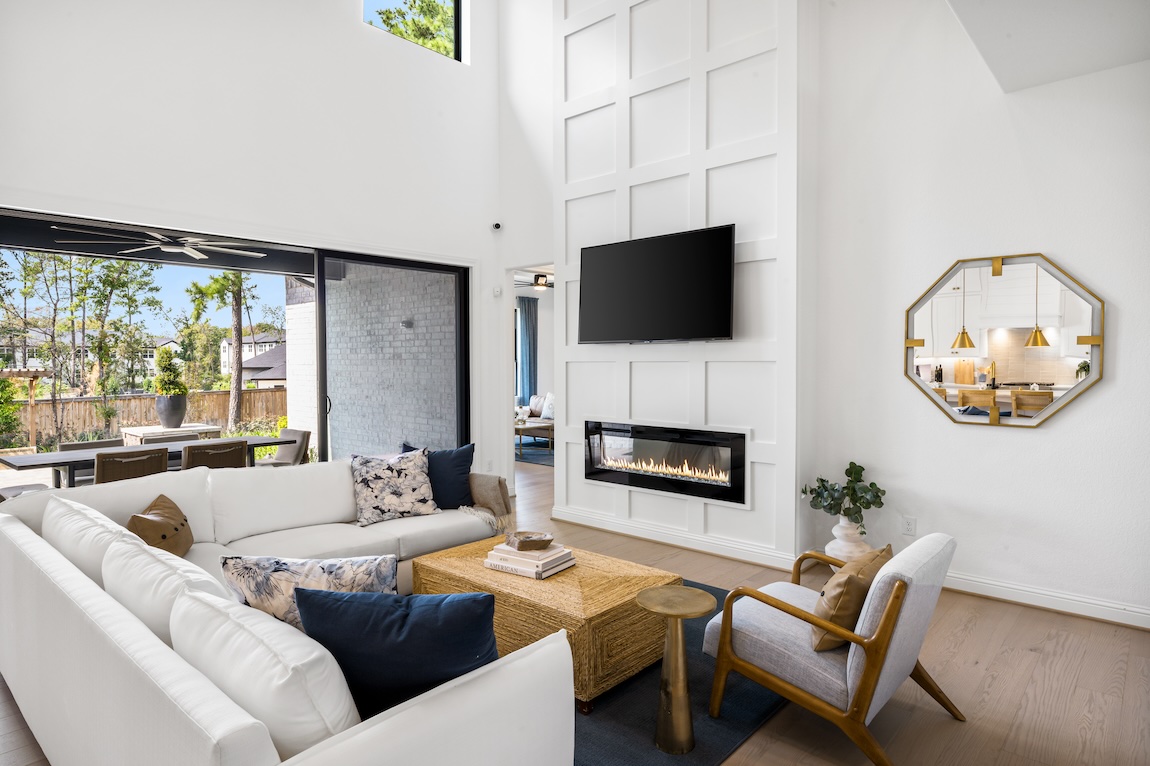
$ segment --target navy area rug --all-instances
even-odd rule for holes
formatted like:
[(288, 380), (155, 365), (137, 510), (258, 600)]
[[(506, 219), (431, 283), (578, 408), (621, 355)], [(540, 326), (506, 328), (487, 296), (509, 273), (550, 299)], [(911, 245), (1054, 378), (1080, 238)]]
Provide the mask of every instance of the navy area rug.
[[(671, 755), (658, 750), (654, 742), (660, 691), (661, 661), (656, 663), (595, 699), (593, 712), (587, 716), (576, 712), (575, 766), (714, 766), (719, 765), (786, 702), (782, 697), (736, 673), (729, 674), (721, 717), (713, 720), (707, 713), (715, 663), (713, 658), (702, 653), (702, 639), (709, 616), (684, 621), (684, 633), (688, 662), (688, 680), (693, 718), (695, 748), (688, 754)], [(727, 591), (687, 580), (686, 585), (703, 589), (715, 596), (719, 613)]]
[(515, 461), (550, 466), (554, 466), (554, 452), (550, 447), (547, 439), (536, 439), (525, 436), (521, 451), (516, 441), (515, 450)]

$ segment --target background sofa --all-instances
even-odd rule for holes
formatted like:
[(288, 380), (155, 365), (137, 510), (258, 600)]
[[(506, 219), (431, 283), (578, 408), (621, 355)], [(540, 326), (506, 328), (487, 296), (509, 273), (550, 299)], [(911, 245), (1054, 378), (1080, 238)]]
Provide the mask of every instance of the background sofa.
[[(23, 495), (0, 505), (0, 669), (52, 766), (170, 763), (257, 766), (281, 762), (264, 724), (235, 703), (39, 534), (50, 495), (86, 504), (121, 526), (163, 493), (186, 514), (196, 542), (185, 557), (219, 578), (219, 555), (232, 553), (300, 558), (321, 558), (394, 553), (400, 560), (400, 591), (410, 592), (410, 560), (417, 555), (490, 536), (493, 530), (481, 519), (457, 510), (357, 527), (349, 464), (333, 462), (274, 469), (196, 469), (101, 485)], [(426, 763), (571, 763), (573, 751), (571, 654), (564, 635), (556, 634), (322, 741), (286, 761), (292, 764), (378, 763), (380, 757)]]

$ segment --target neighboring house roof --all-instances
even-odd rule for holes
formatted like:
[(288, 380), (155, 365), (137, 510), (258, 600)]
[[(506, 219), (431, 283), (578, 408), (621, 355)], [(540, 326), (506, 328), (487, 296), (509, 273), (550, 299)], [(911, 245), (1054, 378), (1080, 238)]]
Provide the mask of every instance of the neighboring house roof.
[(286, 344), (281, 344), (267, 351), (243, 361), (242, 366), (243, 370), (266, 370), (278, 367), (284, 367), (286, 364)]
[[(284, 343), (284, 333), (260, 332), (254, 336), (254, 343)], [(244, 335), (242, 343), (247, 344), (253, 342), (253, 336), (249, 335)], [(231, 345), (231, 337), (225, 337), (222, 341), (224, 345)]]
[(286, 370), (286, 361), (285, 363), (252, 375), (248, 380), (282, 380), (286, 381), (287, 377)]
[[(49, 335), (44, 329), (32, 327), (27, 330), (28, 345), (39, 345), (47, 341)], [(0, 336), (0, 346), (19, 346), (21, 342), (21, 335), (17, 334)], [(150, 336), (152, 347), (158, 347), (170, 344), (179, 344), (175, 339), (165, 336)], [(57, 341), (65, 344), (70, 343), (70, 333), (66, 330), (56, 332)], [(72, 335), (75, 339), (76, 344), (80, 346), (81, 336), (80, 330), (76, 330)], [(87, 335), (89, 343), (96, 338), (96, 333), (89, 328)]]

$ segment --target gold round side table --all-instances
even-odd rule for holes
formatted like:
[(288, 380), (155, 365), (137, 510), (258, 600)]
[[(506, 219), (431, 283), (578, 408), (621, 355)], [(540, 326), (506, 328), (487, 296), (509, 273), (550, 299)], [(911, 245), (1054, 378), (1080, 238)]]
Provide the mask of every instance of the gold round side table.
[(691, 716), (682, 620), (707, 615), (716, 609), (716, 599), (706, 591), (681, 585), (668, 585), (644, 589), (635, 597), (639, 607), (666, 617), (666, 630), (660, 687), (660, 705), (654, 744), (662, 751), (672, 754), (688, 753), (694, 747), (693, 724)]

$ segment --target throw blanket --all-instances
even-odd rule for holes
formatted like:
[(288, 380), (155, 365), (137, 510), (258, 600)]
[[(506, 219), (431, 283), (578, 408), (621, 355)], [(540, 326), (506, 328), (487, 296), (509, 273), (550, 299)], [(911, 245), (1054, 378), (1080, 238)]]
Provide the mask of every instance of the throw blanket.
[(460, 511), (484, 520), (496, 534), (508, 531), (513, 526), (514, 516), (506, 482), (503, 477), (493, 475), (472, 473), (469, 477), (470, 490), (473, 498), (473, 506), (464, 506), (459, 508)]

